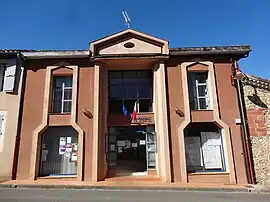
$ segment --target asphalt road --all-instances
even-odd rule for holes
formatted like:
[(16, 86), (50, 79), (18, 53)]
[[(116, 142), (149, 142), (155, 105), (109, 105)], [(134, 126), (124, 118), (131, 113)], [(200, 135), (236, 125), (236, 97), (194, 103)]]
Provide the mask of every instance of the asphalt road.
[(255, 202), (270, 202), (270, 194), (239, 193), (210, 192), (190, 192), (168, 191), (135, 191), (107, 190), (75, 190), (43, 189), (0, 189), (0, 202), (29, 202), (33, 201), (44, 202), (63, 202), (68, 201), (81, 202), (85, 201), (90, 202), (146, 202), (181, 202), (179, 201), (188, 202)]

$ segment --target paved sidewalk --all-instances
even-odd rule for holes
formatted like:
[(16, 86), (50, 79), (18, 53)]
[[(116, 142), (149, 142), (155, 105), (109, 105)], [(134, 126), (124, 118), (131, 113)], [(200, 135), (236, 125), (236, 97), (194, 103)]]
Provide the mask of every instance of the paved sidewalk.
[(0, 202), (36, 202), (34, 201), (43, 202), (90, 202), (145, 202), (182, 202), (180, 201), (189, 202), (255, 202), (269, 202), (270, 195), (266, 194), (256, 193), (219, 192), (211, 192), (199, 191), (195, 192), (185, 191), (175, 191), (161, 190), (157, 191), (141, 190), (97, 190), (75, 189), (34, 189), (29, 188), (25, 189), (0, 189)]
[(57, 189), (91, 189), (112, 190), (123, 189), (128, 190), (132, 189), (132, 190), (136, 189), (141, 190), (158, 190), (193, 191), (211, 191), (234, 192), (254, 192), (254, 188), (252, 186), (244, 185), (227, 185), (221, 184), (199, 183), (194, 184), (170, 183), (166, 184), (159, 182), (153, 181), (155, 182), (137, 181), (108, 181), (96, 182), (79, 181), (71, 180), (49, 179), (39, 179), (34, 181), (30, 180), (17, 180), (7, 181), (0, 184), (0, 188), (34, 188)]

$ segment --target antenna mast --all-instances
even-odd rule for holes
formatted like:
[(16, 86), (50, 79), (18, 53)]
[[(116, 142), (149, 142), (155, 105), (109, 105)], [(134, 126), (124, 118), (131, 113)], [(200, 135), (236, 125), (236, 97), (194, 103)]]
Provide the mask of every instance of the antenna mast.
[(127, 26), (127, 28), (130, 28), (130, 24), (131, 22), (129, 17), (126, 11), (122, 11), (122, 14), (124, 18), (125, 22), (125, 23)]

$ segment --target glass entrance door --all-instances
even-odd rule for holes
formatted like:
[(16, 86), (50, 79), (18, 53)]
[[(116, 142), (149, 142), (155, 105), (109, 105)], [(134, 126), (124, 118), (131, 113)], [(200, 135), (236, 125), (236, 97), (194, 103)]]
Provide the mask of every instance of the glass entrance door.
[(155, 134), (152, 128), (145, 126), (134, 126), (130, 127), (109, 127), (109, 134), (107, 138), (107, 149), (108, 171), (108, 176), (119, 176), (142, 175), (147, 175), (147, 170), (152, 169), (156, 169), (156, 141)]

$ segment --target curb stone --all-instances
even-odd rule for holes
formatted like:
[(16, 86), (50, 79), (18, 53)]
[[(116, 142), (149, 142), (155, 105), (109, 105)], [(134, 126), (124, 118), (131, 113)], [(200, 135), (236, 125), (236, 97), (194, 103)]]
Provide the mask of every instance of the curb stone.
[[(221, 192), (258, 192), (256, 189), (252, 188), (253, 189), (247, 188), (203, 188), (197, 187), (199, 188), (193, 187), (145, 187), (131, 186), (127, 187), (117, 186), (106, 186), (76, 185), (54, 185), (34, 184), (0, 184), (0, 188), (17, 188), (17, 189), (21, 188), (50, 189), (77, 189), (98, 190), (143, 190), (148, 191), (146, 190), (159, 191), (200, 191)], [(260, 190), (260, 192), (264, 192), (268, 190)], [(270, 189), (268, 191), (270, 194)]]

